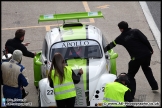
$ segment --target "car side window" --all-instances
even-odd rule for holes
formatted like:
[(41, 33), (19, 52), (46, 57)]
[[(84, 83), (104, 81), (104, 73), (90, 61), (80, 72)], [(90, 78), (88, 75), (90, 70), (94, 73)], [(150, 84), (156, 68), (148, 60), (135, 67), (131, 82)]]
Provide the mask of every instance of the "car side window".
[(48, 50), (48, 46), (46, 40), (45, 41), (45, 56), (47, 59)]
[(44, 38), (43, 46), (42, 53), (47, 59), (48, 50), (48, 46), (46, 40)]
[(104, 49), (108, 44), (108, 41), (107, 40), (104, 36), (103, 34), (102, 37), (102, 45)]
[(92, 46), (88, 46), (88, 58), (95, 57), (100, 57), (98, 58), (103, 57), (101, 55), (101, 51), (100, 53), (101, 49), (100, 51), (99, 46), (98, 45), (94, 45)]

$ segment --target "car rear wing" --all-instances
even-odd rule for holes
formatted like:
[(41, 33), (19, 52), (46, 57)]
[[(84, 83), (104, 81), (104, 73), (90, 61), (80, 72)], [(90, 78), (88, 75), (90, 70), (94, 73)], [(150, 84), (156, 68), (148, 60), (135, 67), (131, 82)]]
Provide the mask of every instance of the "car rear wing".
[(40, 15), (39, 20), (38, 18), (38, 23), (41, 22), (54, 21), (63, 20), (65, 24), (65, 20), (68, 20), (77, 19), (79, 23), (79, 19), (94, 18), (99, 18), (103, 17), (101, 18), (105, 17), (103, 16), (101, 11), (97, 11), (99, 12), (83, 12), (73, 13), (59, 14), (54, 14)]

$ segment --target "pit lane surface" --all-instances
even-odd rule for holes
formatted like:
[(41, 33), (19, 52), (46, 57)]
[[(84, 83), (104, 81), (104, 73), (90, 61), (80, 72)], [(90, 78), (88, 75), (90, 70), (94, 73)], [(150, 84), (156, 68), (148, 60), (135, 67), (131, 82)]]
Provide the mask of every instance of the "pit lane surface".
[[(20, 28), (24, 29), (26, 30), (25, 41), (23, 42), (31, 42), (27, 47), (29, 51), (35, 52), (39, 52), (42, 48), (43, 40), (46, 33), (50, 28), (58, 26), (63, 23), (62, 21), (50, 22), (46, 22), (38, 24), (38, 19), (40, 14), (47, 14), (62, 13), (90, 11), (94, 12), (95, 11), (102, 11), (104, 18), (94, 19), (87, 19), (80, 21), (89, 24), (91, 24), (99, 28), (107, 38), (108, 42), (110, 42), (116, 38), (120, 33), (120, 32), (117, 26), (118, 23), (123, 20), (127, 21), (131, 28), (137, 28), (141, 30), (147, 37), (151, 44), (154, 50), (154, 53), (152, 57), (151, 63), (151, 67), (154, 75), (159, 85), (159, 90), (156, 92), (152, 92), (147, 80), (145, 77), (141, 69), (141, 67), (136, 76), (137, 89), (135, 97), (134, 102), (142, 101), (149, 102), (161, 102), (161, 78), (161, 62), (160, 57), (161, 59), (161, 53), (159, 49), (156, 41), (153, 35), (147, 22), (141, 7), (138, 1), (129, 2), (105, 1), (99, 2), (95, 1), (91, 2), (90, 1), (86, 2), (79, 1), (67, 2), (27, 2), (22, 2), (18, 1), (14, 2), (3, 1), (1, 5), (1, 10), (2, 9), (1, 13), (2, 17), (1, 24), (1, 49), (3, 49), (5, 44), (6, 40), (14, 37), (15, 31)], [(26, 71), (25, 75), (29, 78), (29, 85), (25, 88), (28, 92), (29, 90), (29, 94), (26, 98), (28, 102), (32, 102), (32, 106), (38, 106), (38, 101), (37, 90), (34, 85), (33, 61), (32, 58), (23, 57), (22, 64), (26, 67)], [(114, 48), (114, 51), (119, 55), (117, 59), (117, 71), (119, 75), (122, 72), (127, 72), (128, 68), (128, 63), (130, 59), (126, 49), (119, 45)], [(3, 95), (0, 96), (3, 97)], [(2, 95), (2, 90), (1, 93)]]

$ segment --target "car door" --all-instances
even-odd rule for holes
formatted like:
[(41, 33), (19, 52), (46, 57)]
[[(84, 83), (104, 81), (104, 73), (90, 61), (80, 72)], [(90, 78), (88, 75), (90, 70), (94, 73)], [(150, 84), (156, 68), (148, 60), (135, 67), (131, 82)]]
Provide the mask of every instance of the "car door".
[(36, 87), (37, 89), (38, 85), (38, 82), (42, 79), (41, 70), (42, 63), (40, 59), (42, 52), (41, 50), (39, 53), (38, 51), (34, 58), (33, 63), (34, 61), (33, 65), (34, 63), (34, 84)]
[[(103, 54), (105, 54), (106, 61), (108, 65), (108, 66), (109, 70), (108, 68), (109, 73), (117, 75), (116, 64), (116, 59), (118, 56), (119, 55), (112, 50), (114, 49), (112, 49), (110, 50)], [(108, 42), (104, 36), (102, 34), (102, 40), (103, 48), (105, 48), (108, 44)]]
[(41, 58), (42, 64), (41, 68), (42, 78), (45, 78), (46, 76), (47, 67), (48, 53), (48, 45), (46, 39), (44, 39), (43, 44), (42, 53)]
[[(110, 70), (107, 68), (110, 68), (110, 64), (109, 61), (110, 63), (109, 56), (108, 52), (105, 52), (104, 55), (106, 59), (106, 64), (107, 62), (106, 66), (108, 71)], [(103, 34), (102, 37), (102, 45), (104, 49), (108, 44), (108, 41), (107, 40), (104, 36)]]

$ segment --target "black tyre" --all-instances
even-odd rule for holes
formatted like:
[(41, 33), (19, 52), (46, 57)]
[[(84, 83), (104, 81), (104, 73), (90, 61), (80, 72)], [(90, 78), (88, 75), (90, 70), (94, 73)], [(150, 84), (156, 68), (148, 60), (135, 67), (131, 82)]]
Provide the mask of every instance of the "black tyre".
[(40, 89), (38, 87), (38, 106), (41, 107), (41, 103), (40, 96)]
[(38, 86), (35, 86), (37, 90), (38, 90)]

